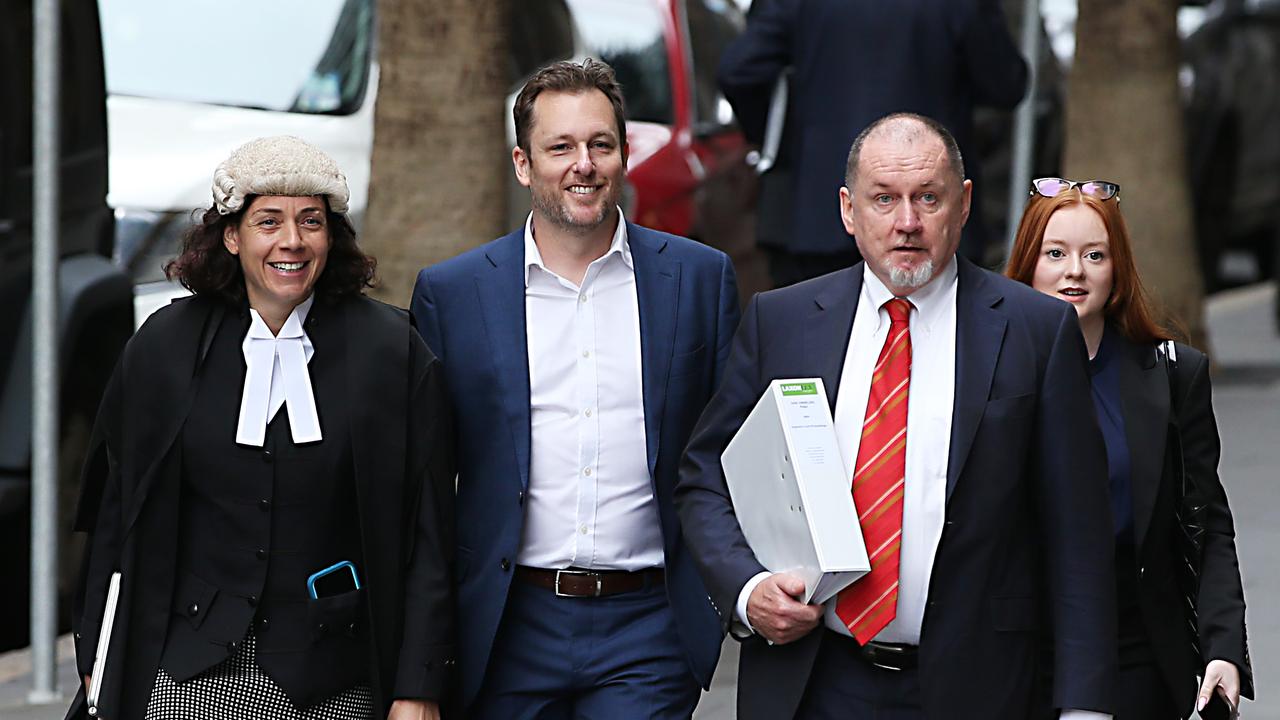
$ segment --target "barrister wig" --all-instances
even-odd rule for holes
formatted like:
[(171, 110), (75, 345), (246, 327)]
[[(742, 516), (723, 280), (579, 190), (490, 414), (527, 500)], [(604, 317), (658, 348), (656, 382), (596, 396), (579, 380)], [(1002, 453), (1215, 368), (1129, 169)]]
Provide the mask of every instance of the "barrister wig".
[(225, 228), (239, 225), (246, 210), (257, 196), (318, 196), (324, 198), (330, 247), (326, 265), (316, 283), (315, 292), (319, 298), (333, 298), (361, 293), (374, 285), (376, 260), (359, 249), (354, 228), (347, 217), (349, 194), (346, 179), (333, 159), (317, 148), (294, 137), (280, 136), (252, 140), (238, 148), (215, 170), (212, 186), (213, 203), (184, 234), (180, 256), (165, 265), (166, 278), (177, 280), (193, 293), (219, 295), (237, 303), (245, 298), (245, 283), (239, 259), (228, 251), (224, 243)]

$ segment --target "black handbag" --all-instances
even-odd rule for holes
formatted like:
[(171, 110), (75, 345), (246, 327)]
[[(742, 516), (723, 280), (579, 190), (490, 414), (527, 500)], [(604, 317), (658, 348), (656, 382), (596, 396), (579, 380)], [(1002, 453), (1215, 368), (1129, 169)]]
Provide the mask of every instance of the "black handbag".
[(1158, 346), (1159, 354), (1164, 360), (1170, 388), (1170, 411), (1166, 452), (1166, 465), (1178, 482), (1179, 493), (1175, 506), (1176, 527), (1175, 540), (1180, 560), (1176, 573), (1176, 582), (1182, 602), (1184, 618), (1191, 638), (1191, 649), (1198, 664), (1201, 660), (1197, 609), (1205, 534), (1205, 512), (1207, 504), (1193, 474), (1186, 471), (1180, 426), (1178, 422), (1180, 394), (1175, 370), (1177, 366), (1176, 350), (1172, 341), (1167, 341)]

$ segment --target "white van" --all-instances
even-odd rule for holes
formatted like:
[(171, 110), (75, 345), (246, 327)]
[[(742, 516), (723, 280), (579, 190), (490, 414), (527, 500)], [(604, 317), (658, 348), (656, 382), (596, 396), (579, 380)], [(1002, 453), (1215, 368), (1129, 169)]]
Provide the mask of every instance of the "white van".
[(109, 168), (108, 203), (117, 217), (114, 261), (129, 272), (135, 283), (135, 321), (139, 326), (152, 311), (187, 291), (164, 279), (162, 265), (176, 254), (179, 235), (191, 223), (193, 210), (211, 206), (210, 184), (214, 168), (237, 147), (255, 136), (295, 135), (327, 151), (347, 175), (351, 191), (351, 217), (359, 228), (367, 202), (376, 73), (373, 57), (375, 0), (185, 0), (99, 0), (108, 96)]

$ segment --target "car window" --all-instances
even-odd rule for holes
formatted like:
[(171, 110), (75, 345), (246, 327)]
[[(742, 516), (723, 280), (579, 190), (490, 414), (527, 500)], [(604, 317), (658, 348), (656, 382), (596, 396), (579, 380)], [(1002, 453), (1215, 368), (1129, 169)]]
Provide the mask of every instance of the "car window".
[(613, 67), (624, 94), (628, 120), (671, 124), (674, 117), (663, 13), (656, 3), (646, 0), (520, 0), (511, 4), (512, 74), (516, 89), (538, 68), (552, 61), (585, 56), (600, 59)]
[(689, 0), (686, 4), (686, 15), (690, 39), (694, 106), (693, 121), (696, 125), (725, 125), (732, 121), (732, 114), (718, 88), (716, 78), (719, 59), (729, 44), (743, 30), (743, 19), (737, 7), (728, 0)]
[(374, 30), (374, 0), (227, 0), (216, 3), (192, 3), (169, 0), (101, 0), (100, 9), (108, 92), (112, 94), (302, 113), (350, 114), (359, 108), (366, 92)]

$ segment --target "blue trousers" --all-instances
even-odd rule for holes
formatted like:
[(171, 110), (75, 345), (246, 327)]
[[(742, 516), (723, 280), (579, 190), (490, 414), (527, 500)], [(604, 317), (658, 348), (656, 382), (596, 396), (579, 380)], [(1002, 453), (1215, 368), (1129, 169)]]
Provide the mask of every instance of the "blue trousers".
[(918, 671), (914, 669), (896, 671), (877, 668), (862, 657), (855, 640), (823, 629), (824, 637), (795, 720), (924, 720)]
[(477, 700), (466, 715), (473, 720), (576, 720), (689, 719), (699, 698), (700, 689), (689, 667), (663, 586), (601, 598), (557, 598), (552, 591), (515, 580), (513, 584)]

